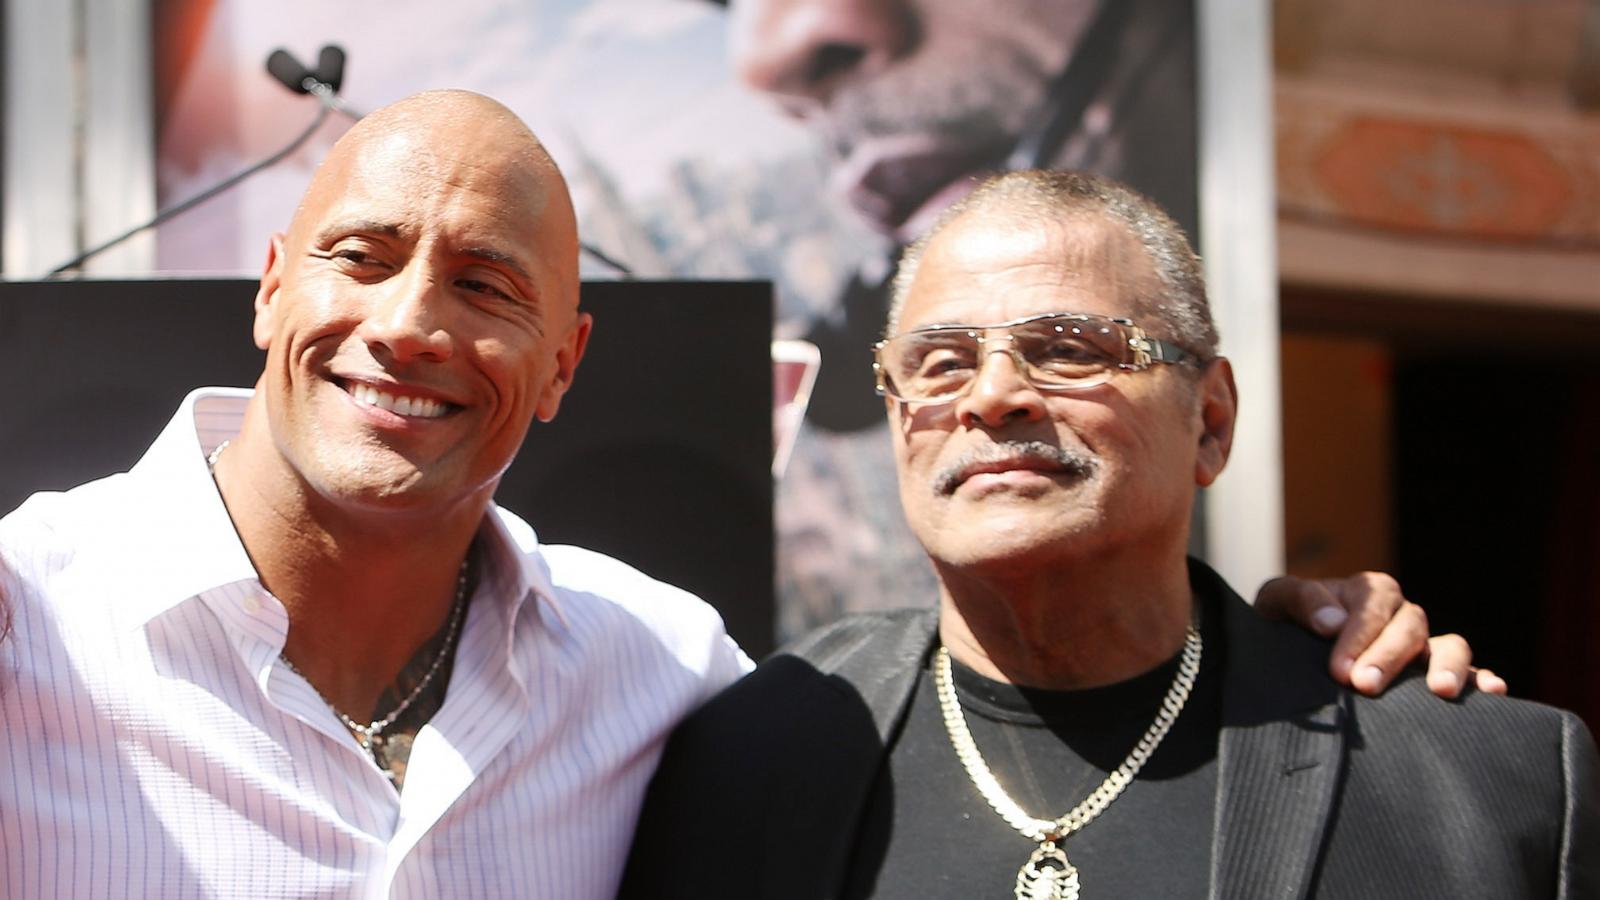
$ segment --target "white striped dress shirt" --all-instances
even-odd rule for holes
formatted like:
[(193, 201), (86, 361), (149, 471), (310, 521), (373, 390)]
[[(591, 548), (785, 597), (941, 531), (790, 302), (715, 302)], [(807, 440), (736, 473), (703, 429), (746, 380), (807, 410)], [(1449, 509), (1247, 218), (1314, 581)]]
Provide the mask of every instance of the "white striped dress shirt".
[(206, 468), (205, 454), (237, 430), (248, 391), (206, 389), (193, 393), (135, 469), (61, 494), (38, 494), (0, 522), (0, 554), (9, 573), (0, 586), (12, 608), (13, 632), (0, 647), (0, 894), (7, 898), (608, 898), (613, 895), (644, 789), (672, 725), (750, 666), (710, 606), (607, 557), (577, 548), (539, 545), (527, 524), (500, 509), (491, 511), (479, 532), (487, 563), (468, 612), (444, 705), (415, 738), (402, 793), (396, 791), (308, 683), (278, 660), (289, 625), (283, 606), (261, 586)]

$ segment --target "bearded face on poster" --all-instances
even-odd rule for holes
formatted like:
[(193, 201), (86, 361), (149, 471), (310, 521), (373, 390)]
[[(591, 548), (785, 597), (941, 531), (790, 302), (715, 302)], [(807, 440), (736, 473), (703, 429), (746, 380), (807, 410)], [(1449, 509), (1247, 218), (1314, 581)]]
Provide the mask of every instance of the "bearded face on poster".
[[(923, 232), (942, 209), (967, 194), (975, 173), (1021, 167), (1127, 169), (1132, 162), (1156, 161), (1181, 172), (1192, 163), (1176, 155), (1183, 146), (1127, 147), (1130, 137), (1181, 138), (1192, 105), (1191, 4), (1172, 1), (1103, 3), (1092, 0), (1006, 0), (986, 5), (949, 0), (730, 0), (730, 53), (740, 80), (816, 130), (837, 158), (832, 187), (872, 226), (904, 244)], [(1192, 179), (1176, 187), (1192, 191)]]

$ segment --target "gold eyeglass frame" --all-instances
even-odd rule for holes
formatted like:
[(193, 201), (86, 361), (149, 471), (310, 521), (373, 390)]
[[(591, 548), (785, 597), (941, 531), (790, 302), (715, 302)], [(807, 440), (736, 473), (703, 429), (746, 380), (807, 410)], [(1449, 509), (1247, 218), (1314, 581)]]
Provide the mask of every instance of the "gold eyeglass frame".
[[(877, 394), (908, 403), (944, 403), (960, 399), (978, 379), (979, 366), (973, 377), (952, 393), (930, 397), (905, 397), (890, 388), (891, 380), (884, 370), (882, 352), (887, 345), (906, 336), (939, 332), (965, 332), (978, 344), (980, 360), (986, 360), (992, 353), (1003, 352), (1011, 356), (1020, 377), (1035, 390), (1052, 393), (1087, 389), (1106, 383), (1116, 371), (1141, 371), (1155, 364), (1186, 364), (1198, 362), (1199, 356), (1172, 342), (1150, 337), (1130, 318), (1077, 313), (1053, 312), (1032, 315), (990, 325), (934, 324), (900, 332), (880, 340), (873, 345), (873, 367)], [(1060, 319), (1077, 322), (1107, 322), (1117, 325), (1126, 335), (1126, 350), (1130, 358), (1107, 367), (1098, 379), (1068, 384), (1039, 384), (1029, 374), (1031, 367), (1016, 348), (1011, 329), (1047, 319)], [(1006, 328), (1005, 346), (990, 348), (988, 332)]]

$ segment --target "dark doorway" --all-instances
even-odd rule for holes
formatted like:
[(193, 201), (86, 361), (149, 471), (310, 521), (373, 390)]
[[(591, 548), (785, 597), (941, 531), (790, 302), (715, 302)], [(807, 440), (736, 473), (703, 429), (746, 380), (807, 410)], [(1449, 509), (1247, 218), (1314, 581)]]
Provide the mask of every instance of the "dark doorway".
[[(1391, 516), (1368, 527), (1392, 532), (1390, 561), (1408, 596), (1427, 607), (1434, 633), (1457, 631), (1469, 636), (1479, 660), (1509, 678), (1513, 694), (1575, 710), (1595, 729), (1600, 728), (1600, 662), (1591, 650), (1600, 640), (1600, 315), (1288, 291), (1284, 294), (1284, 326), (1287, 334), (1344, 337), (1384, 348), (1387, 420), (1373, 423), (1392, 445), (1386, 487), (1352, 479), (1347, 490), (1387, 489)], [(1322, 403), (1342, 390), (1325, 384), (1296, 388), (1286, 359), (1285, 403)], [(1295, 506), (1294, 472), (1308, 467), (1291, 455), (1286, 459), (1287, 505)], [(1315, 410), (1286, 415), (1285, 423), (1315, 421)]]
[(1592, 360), (1577, 361), (1485, 348), (1475, 354), (1400, 354), (1395, 371), (1397, 568), (1409, 594), (1426, 599), (1435, 629), (1469, 634), (1481, 658), (1510, 679), (1515, 692), (1579, 711), (1593, 727), (1600, 726), (1600, 666), (1589, 649), (1600, 643), (1600, 518), (1600, 377)]

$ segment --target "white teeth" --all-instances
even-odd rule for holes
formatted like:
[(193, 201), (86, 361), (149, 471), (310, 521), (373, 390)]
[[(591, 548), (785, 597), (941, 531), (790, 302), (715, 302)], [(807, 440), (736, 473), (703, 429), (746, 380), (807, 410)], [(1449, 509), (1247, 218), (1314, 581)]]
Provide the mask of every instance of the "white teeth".
[(446, 405), (442, 402), (426, 398), (401, 396), (397, 397), (380, 391), (370, 385), (362, 384), (353, 384), (348, 391), (357, 401), (405, 416), (419, 418), (434, 418), (442, 416), (446, 411)]

